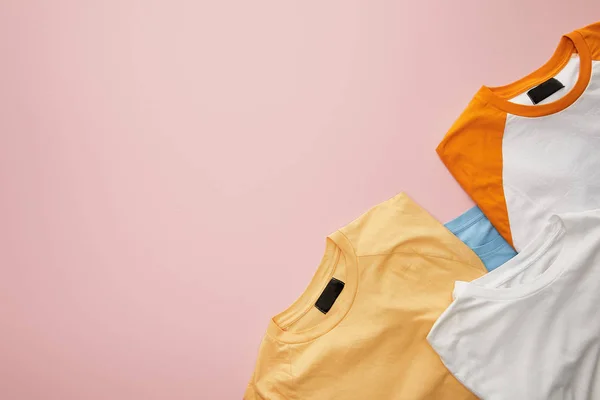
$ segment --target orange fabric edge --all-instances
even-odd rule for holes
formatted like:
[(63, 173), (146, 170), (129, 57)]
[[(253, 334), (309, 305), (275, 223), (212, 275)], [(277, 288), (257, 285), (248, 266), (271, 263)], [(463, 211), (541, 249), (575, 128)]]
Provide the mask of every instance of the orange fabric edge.
[(584, 27), (577, 30), (583, 37), (587, 44), (591, 54), (592, 59), (597, 61), (600, 60), (600, 21), (595, 23)]
[(502, 143), (507, 114), (475, 98), (454, 124), (436, 149), (441, 160), (461, 186), (476, 203), (502, 236), (514, 247), (504, 192), (503, 179), (503, 168)]

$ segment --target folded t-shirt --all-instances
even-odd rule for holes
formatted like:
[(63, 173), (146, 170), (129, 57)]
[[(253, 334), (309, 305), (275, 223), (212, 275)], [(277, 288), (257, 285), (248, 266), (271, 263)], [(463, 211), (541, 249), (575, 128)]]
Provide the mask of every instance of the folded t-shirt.
[(564, 35), (555, 53), (547, 63), (535, 72), (509, 85), (495, 88), (482, 87), (464, 112), (451, 128), (437, 150), (445, 165), (505, 239), (519, 252), (539, 232), (547, 218), (554, 213), (574, 212), (600, 208), (600, 59), (600, 22)]
[(445, 224), (448, 229), (472, 249), (482, 261), (488, 271), (494, 270), (516, 255), (515, 251), (497, 231), (486, 216), (482, 212), (479, 207), (475, 206), (449, 222)]
[(540, 234), (517, 255), (499, 268), (471, 282), (459, 280), (454, 289), (455, 300), (437, 321), (428, 336), (428, 340), (452, 373), (479, 397), (488, 400), (585, 400), (600, 399), (600, 314), (597, 309), (600, 302), (600, 210), (552, 216)]
[(247, 388), (244, 400), (282, 400), (287, 399), (320, 400), (328, 399), (359, 400), (373, 399), (380, 400), (476, 400), (475, 396), (453, 377), (427, 342), (426, 337), (434, 322), (450, 303), (454, 280), (473, 280), (485, 274), (485, 268), (475, 254), (440, 223), (406, 196), (401, 194), (375, 207), (353, 222), (329, 236), (324, 257), (308, 289), (290, 308), (272, 319), (262, 342), (253, 376)]

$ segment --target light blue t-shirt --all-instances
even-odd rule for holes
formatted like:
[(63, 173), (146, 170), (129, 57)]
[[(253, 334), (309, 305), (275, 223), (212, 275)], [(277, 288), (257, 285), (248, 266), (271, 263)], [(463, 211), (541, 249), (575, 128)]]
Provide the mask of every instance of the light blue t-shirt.
[(444, 225), (447, 228), (473, 250), (480, 258), (489, 272), (514, 257), (517, 253), (503, 237), (498, 232), (479, 208), (476, 206)]

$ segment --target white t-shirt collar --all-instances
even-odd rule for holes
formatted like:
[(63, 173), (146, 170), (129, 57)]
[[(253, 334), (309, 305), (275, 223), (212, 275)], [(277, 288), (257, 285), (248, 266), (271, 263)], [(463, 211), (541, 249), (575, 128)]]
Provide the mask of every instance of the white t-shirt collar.
[[(513, 299), (527, 296), (540, 290), (552, 283), (565, 269), (568, 264), (563, 259), (569, 238), (567, 229), (561, 217), (556, 215), (551, 217), (542, 232), (517, 255), (506, 263), (482, 277), (471, 282), (456, 282), (453, 295), (455, 299), (462, 296), (480, 297), (494, 299)], [(557, 255), (551, 264), (538, 276), (523, 283), (513, 284), (507, 288), (502, 286), (506, 282), (529, 268), (550, 250), (555, 250)]]

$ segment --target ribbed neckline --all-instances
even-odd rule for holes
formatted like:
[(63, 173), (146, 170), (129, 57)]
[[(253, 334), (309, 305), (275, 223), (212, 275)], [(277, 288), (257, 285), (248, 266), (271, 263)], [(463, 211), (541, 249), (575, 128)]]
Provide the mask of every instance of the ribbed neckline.
[[(552, 283), (556, 278), (562, 274), (565, 268), (564, 255), (566, 246), (565, 242), (568, 238), (568, 232), (562, 219), (558, 216), (552, 216), (542, 232), (516, 256), (501, 266), (485, 275), (469, 283), (458, 281), (455, 288), (455, 297), (467, 296), (494, 299), (513, 299), (528, 296), (542, 289)], [(560, 246), (557, 257), (551, 263), (544, 272), (530, 281), (505, 288), (500, 286), (507, 281), (521, 273), (540, 259), (548, 251), (556, 246)]]
[[(358, 268), (356, 254), (350, 242), (341, 231), (336, 231), (328, 237), (324, 256), (310, 284), (301, 296), (286, 310), (271, 319), (266, 333), (275, 340), (286, 343), (301, 343), (313, 340), (321, 336), (331, 330), (343, 320), (352, 306), (356, 294), (358, 283)], [(341, 256), (344, 258), (346, 272), (344, 289), (331, 310), (325, 315), (325, 319), (318, 324), (306, 330), (297, 332), (292, 330), (288, 330), (288, 327), (301, 318), (312, 308), (328, 283), (333, 276)]]
[[(577, 30), (562, 37), (553, 55), (541, 68), (519, 80), (508, 85), (497, 87), (491, 87), (483, 86), (476, 95), (491, 105), (510, 114), (527, 117), (538, 117), (552, 114), (562, 111), (571, 105), (583, 94), (589, 83), (591, 75), (592, 61), (589, 48), (584, 38)], [(565, 67), (575, 51), (580, 59), (580, 67), (577, 81), (570, 91), (555, 101), (546, 104), (536, 105), (524, 105), (511, 102), (510, 99), (540, 84), (553, 77)]]

